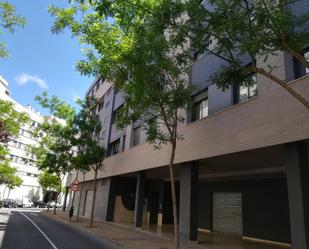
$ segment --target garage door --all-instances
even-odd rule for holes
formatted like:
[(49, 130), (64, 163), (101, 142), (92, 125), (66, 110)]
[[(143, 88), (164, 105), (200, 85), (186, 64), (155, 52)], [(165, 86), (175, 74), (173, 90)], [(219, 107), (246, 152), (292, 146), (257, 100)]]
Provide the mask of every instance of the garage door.
[(91, 213), (92, 204), (93, 196), (93, 190), (87, 190), (86, 192), (85, 201), (84, 216), (89, 217), (90, 217)]
[(242, 198), (241, 193), (213, 193), (213, 231), (228, 234), (237, 235), (242, 236)]

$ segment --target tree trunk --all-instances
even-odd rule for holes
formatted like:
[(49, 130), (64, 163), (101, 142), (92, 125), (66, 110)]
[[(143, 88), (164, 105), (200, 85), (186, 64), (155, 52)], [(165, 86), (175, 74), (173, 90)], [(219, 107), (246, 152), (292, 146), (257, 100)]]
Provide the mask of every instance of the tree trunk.
[(61, 191), (57, 192), (54, 208), (54, 215), (56, 215), (57, 204), (58, 202), (59, 195), (61, 195), (62, 189), (62, 181), (61, 176), (58, 176), (60, 180), (59, 181), (60, 190)]
[(295, 98), (308, 109), (309, 109), (309, 104), (308, 100), (307, 100), (297, 92), (289, 85), (284, 81), (280, 79), (274, 75), (268, 72), (263, 69), (255, 67), (251, 67), (252, 70), (250, 71), (253, 72), (258, 73), (270, 79), (282, 87)]
[(178, 218), (177, 201), (176, 190), (175, 186), (174, 169), (174, 162), (176, 147), (176, 142), (175, 140), (171, 142), (172, 146), (172, 149), (170, 157), (169, 166), (170, 177), (171, 185), (172, 200), (173, 212), (174, 233), (174, 238), (175, 248), (178, 249), (179, 249), (179, 229)]
[(93, 171), (95, 171), (94, 181), (93, 196), (92, 206), (91, 210), (90, 225), (89, 223), (90, 227), (93, 227), (94, 212), (95, 204), (96, 195), (97, 187), (97, 180), (98, 168), (97, 168)]
[(2, 198), (4, 201), (5, 197), (5, 191), (6, 193), (7, 186), (5, 186), (3, 192), (3, 198)]
[(9, 187), (8, 196), (7, 194), (7, 199), (9, 199), (11, 189)]
[(59, 194), (60, 193), (57, 193), (55, 202), (54, 206), (54, 210), (53, 214), (56, 215), (57, 202)]
[(307, 61), (305, 57), (299, 53), (295, 51), (296, 50), (290, 48), (285, 42), (282, 42), (282, 48), (291, 54), (292, 54), (292, 56), (296, 58), (303, 66), (309, 69), (309, 61)]

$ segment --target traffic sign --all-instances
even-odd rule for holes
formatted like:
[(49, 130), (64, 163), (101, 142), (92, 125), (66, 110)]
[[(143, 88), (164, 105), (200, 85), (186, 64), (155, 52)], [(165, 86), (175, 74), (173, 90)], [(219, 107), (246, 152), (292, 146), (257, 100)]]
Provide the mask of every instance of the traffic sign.
[(76, 180), (75, 178), (71, 184), (71, 190), (73, 191), (77, 191), (79, 186), (79, 183), (77, 177)]

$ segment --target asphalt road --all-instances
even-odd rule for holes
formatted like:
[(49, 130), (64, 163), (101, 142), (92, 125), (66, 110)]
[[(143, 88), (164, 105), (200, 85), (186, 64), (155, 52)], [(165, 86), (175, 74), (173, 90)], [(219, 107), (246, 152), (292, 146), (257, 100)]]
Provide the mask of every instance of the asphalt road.
[(120, 249), (120, 247), (100, 237), (98, 237), (80, 229), (53, 219), (34, 211), (28, 210), (29, 211), (23, 210), (11, 210), (11, 212), (0, 212), (0, 239), (2, 239), (1, 249)]

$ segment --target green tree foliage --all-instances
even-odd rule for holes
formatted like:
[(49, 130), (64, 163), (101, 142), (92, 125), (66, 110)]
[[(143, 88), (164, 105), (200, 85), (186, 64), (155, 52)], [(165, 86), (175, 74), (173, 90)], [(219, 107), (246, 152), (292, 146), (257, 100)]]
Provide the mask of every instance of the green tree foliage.
[(8, 101), (4, 100), (0, 100), (0, 146), (7, 143), (9, 139), (9, 137), (14, 137), (18, 136), (21, 124), (26, 124), (29, 120), (29, 118), (27, 114), (18, 112), (14, 110), (13, 102)]
[[(52, 116), (46, 117), (44, 122), (41, 124), (36, 133), (40, 140), (40, 145), (32, 148), (32, 152), (37, 156), (37, 164), (40, 169), (48, 170), (48, 172), (57, 175), (61, 185), (61, 177), (74, 169), (78, 171), (85, 172), (92, 170), (94, 171), (94, 195), (93, 200), (95, 200), (96, 195), (98, 171), (103, 168), (103, 160), (105, 156), (105, 149), (101, 144), (101, 124), (99, 118), (93, 110), (96, 108), (97, 103), (95, 99), (79, 100), (80, 110), (78, 113), (69, 105), (55, 96), (49, 97), (45, 92), (41, 96), (37, 96), (36, 100), (40, 103), (42, 107), (47, 108)], [(95, 201), (93, 201), (90, 223), (91, 227), (93, 224), (93, 216)]]
[[(52, 29), (56, 34), (68, 27), (72, 32), (72, 34), (80, 39), (81, 44), (91, 45), (92, 50), (88, 49), (86, 53), (86, 59), (77, 63), (77, 69), (83, 74), (100, 74), (115, 83), (116, 87), (124, 93), (125, 102), (117, 123), (120, 128), (141, 119), (147, 132), (147, 138), (150, 143), (154, 144), (157, 149), (166, 144), (171, 147), (171, 152), (169, 165), (171, 180), (176, 244), (179, 248), (178, 231), (178, 216), (177, 212), (174, 173), (174, 161), (177, 141), (182, 138), (178, 131), (178, 125), (185, 120), (181, 111), (190, 107), (192, 87), (188, 83), (187, 77), (192, 53), (188, 34), (189, 28), (197, 19), (190, 11), (195, 7), (199, 7), (196, 1), (184, 3), (180, 1), (114, 1), (92, 1), (90, 5), (85, 2), (66, 9), (61, 9), (54, 7), (50, 7), (50, 12), (57, 18)], [(81, 23), (76, 18), (80, 10), (84, 14)], [(189, 15), (191, 18), (182, 18)]]
[[(206, 41), (213, 41), (212, 46), (205, 46), (204, 48), (197, 43), (196, 47), (199, 51), (215, 55), (227, 62), (211, 79), (213, 83), (224, 89), (228, 88), (233, 82), (248, 85), (252, 84), (247, 74), (253, 73), (260, 74), (278, 84), (282, 87), (309, 109), (309, 102), (299, 93), (286, 83), (286, 79), (282, 79), (273, 72), (280, 65), (275, 65), (269, 60), (269, 56), (277, 56), (284, 52), (291, 55), (299, 61), (305, 67), (309, 68), (309, 63), (301, 52), (308, 45), (309, 39), (309, 14), (305, 13), (301, 16), (298, 11), (297, 14), (293, 14), (292, 9), (293, 4), (297, 4), (300, 0), (281, 0), (277, 1), (263, 0), (209, 0), (211, 7), (203, 8), (204, 25), (199, 25), (199, 28), (195, 30), (198, 37), (202, 37)], [(250, 58), (252, 62), (250, 65), (244, 65), (243, 60), (245, 57)]]
[(78, 133), (74, 138), (74, 144), (76, 148), (76, 155), (73, 160), (74, 165), (79, 171), (86, 172), (92, 170), (94, 171), (93, 199), (90, 220), (90, 227), (94, 226), (93, 225), (94, 212), (96, 196), (97, 188), (97, 181), (98, 171), (104, 167), (103, 162), (105, 155), (106, 151), (102, 144), (101, 129), (102, 131), (101, 123), (98, 116), (95, 111), (97, 107), (97, 103), (96, 99), (92, 98), (88, 98), (83, 101), (79, 101), (81, 108), (74, 121), (74, 125), (75, 129)]
[(5, 185), (5, 188), (3, 194), (2, 194), (4, 199), (4, 193), (6, 188), (9, 188), (9, 191), (15, 188), (15, 187), (19, 187), (22, 183), (23, 182), (21, 178), (20, 177), (16, 175), (16, 168), (10, 166), (10, 161), (9, 159), (5, 159), (0, 162), (0, 185)]
[(51, 174), (56, 175), (58, 180), (59, 188), (56, 188), (57, 196), (54, 209), (54, 213), (56, 213), (56, 203), (61, 192), (62, 186), (62, 180), (65, 175), (73, 169), (72, 160), (74, 151), (72, 149), (72, 141), (71, 137), (73, 136), (72, 123), (75, 113), (74, 109), (64, 102), (59, 100), (56, 96), (48, 97), (47, 93), (43, 93), (42, 96), (37, 96), (36, 100), (40, 103), (42, 107), (49, 109), (51, 116), (45, 117), (43, 123), (36, 129), (35, 135), (39, 140), (39, 145), (31, 148), (32, 153), (37, 157), (37, 165), (40, 170), (44, 170)]
[(43, 190), (43, 192), (52, 191), (60, 192), (61, 188), (61, 186), (59, 183), (61, 179), (58, 178), (60, 177), (53, 173), (51, 173), (47, 170), (43, 170), (39, 175), (38, 177), (39, 183), (41, 187)]
[(9, 158), (9, 152), (7, 148), (7, 144), (11, 138), (18, 137), (21, 124), (27, 124), (29, 120), (28, 115), (24, 113), (20, 113), (14, 110), (14, 105), (11, 101), (0, 100), (0, 184), (4, 185), (10, 189), (12, 189), (21, 185), (22, 181), (20, 177), (16, 176), (16, 169), (10, 165), (11, 161)]
[(9, 181), (7, 185), (10, 190), (14, 189), (16, 187), (22, 186), (20, 185), (24, 182), (22, 180), (19, 176), (15, 175), (11, 175), (13, 176), (9, 179)]
[[(61, 177), (48, 169), (45, 169), (39, 174), (38, 179), (39, 183), (42, 189), (44, 194), (48, 192), (48, 193), (57, 192), (55, 193), (60, 193), (61, 191), (62, 184), (61, 183)], [(60, 194), (56, 194), (58, 199), (58, 195)], [(49, 204), (48, 206), (48, 212), (49, 210)], [(57, 199), (55, 200), (57, 201)], [(54, 209), (55, 211), (55, 208)]]
[[(17, 27), (24, 27), (26, 23), (26, 22), (25, 18), (20, 15), (16, 14), (15, 6), (10, 3), (7, 1), (0, 1), (0, 26), (1, 28), (0, 33), (3, 33), (4, 29), (11, 33), (15, 32)], [(9, 56), (9, 54), (7, 50), (7, 46), (4, 42), (0, 42), (0, 57), (4, 58)]]

